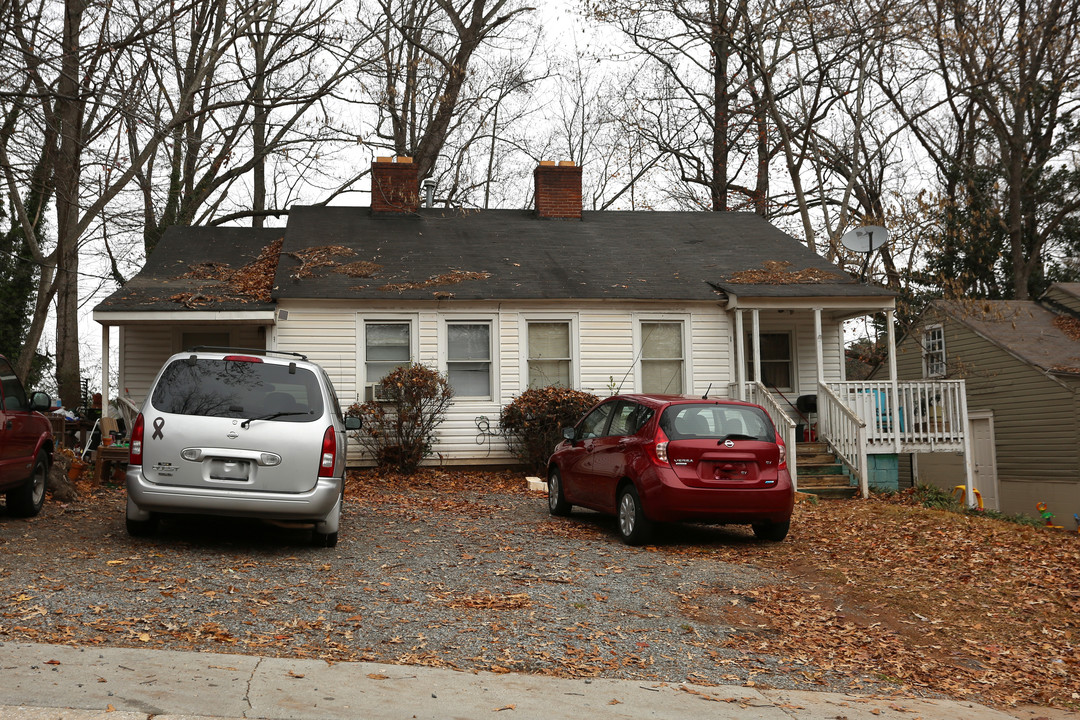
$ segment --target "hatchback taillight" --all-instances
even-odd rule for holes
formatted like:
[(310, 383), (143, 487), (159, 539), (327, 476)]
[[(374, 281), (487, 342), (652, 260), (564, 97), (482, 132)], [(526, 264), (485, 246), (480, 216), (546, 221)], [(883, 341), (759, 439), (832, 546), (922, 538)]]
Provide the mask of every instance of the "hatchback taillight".
[(786, 445), (778, 438), (777, 442), (779, 447), (779, 468), (786, 468)]
[(142, 456), (144, 429), (144, 416), (140, 413), (134, 422), (130, 437), (129, 464), (134, 465), (142, 465)]
[(669, 465), (667, 450), (669, 440), (663, 430), (658, 427), (652, 443), (650, 456), (654, 463), (661, 465)]
[(329, 426), (326, 430), (324, 434), (320, 459), (320, 465), (318, 473), (318, 477), (333, 477), (336, 454), (336, 434), (333, 426)]

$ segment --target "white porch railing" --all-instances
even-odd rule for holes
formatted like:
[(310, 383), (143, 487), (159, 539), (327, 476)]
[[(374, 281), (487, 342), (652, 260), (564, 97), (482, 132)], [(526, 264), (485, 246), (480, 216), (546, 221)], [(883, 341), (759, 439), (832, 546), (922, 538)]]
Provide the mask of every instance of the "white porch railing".
[(788, 469), (794, 486), (797, 491), (797, 448), (796, 423), (783, 409), (776, 400), (760, 382), (746, 382), (746, 395), (747, 401), (760, 405), (765, 408), (781, 436), (786, 447)]
[(856, 477), (863, 498), (869, 497), (867, 449), (867, 423), (830, 388), (830, 384), (819, 385), (817, 401), (818, 429), (819, 436), (826, 441), (835, 454), (850, 470)]
[(887, 381), (863, 381), (829, 382), (824, 385), (857, 415), (866, 425), (866, 441), (869, 452), (936, 452), (965, 450), (965, 432), (967, 425), (964, 380), (923, 381), (902, 381), (897, 384), (897, 408), (893, 407), (892, 382)]

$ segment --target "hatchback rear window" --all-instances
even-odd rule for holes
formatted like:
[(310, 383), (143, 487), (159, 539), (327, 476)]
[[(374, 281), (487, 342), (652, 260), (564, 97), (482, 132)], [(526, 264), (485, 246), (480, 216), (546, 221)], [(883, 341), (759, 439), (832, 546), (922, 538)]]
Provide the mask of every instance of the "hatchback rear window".
[(259, 362), (229, 361), (217, 359), (184, 360), (173, 361), (163, 371), (151, 398), (152, 406), (165, 413), (238, 419), (263, 418), (283, 422), (310, 422), (322, 416), (323, 402), (316, 375), (309, 370), (297, 367), (291, 374), (289, 366)]
[(743, 438), (771, 442), (775, 442), (775, 431), (770, 419), (763, 411), (756, 407), (735, 405), (705, 405), (684, 404), (668, 406), (661, 417), (660, 426), (670, 440), (693, 439), (721, 439), (738, 436)]

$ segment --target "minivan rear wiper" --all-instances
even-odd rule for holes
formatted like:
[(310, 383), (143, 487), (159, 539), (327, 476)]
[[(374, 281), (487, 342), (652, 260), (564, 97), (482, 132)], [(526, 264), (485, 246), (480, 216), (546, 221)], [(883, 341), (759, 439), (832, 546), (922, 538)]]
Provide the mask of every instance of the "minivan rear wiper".
[(290, 411), (286, 412), (278, 412), (263, 416), (248, 419), (241, 423), (242, 428), (247, 429), (251, 422), (255, 420), (268, 420), (286, 416), (307, 415), (311, 414), (311, 411)]

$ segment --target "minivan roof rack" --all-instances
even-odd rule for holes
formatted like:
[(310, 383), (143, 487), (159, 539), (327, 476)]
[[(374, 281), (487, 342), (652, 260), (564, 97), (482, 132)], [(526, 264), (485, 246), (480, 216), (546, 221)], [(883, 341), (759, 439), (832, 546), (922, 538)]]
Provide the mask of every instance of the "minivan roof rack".
[(209, 351), (218, 352), (240, 352), (253, 354), (289, 356), (298, 358), (304, 361), (308, 360), (307, 356), (299, 353), (260, 348), (249, 348), (222, 346), (205, 346), (202, 345), (189, 348), (183, 352)]

